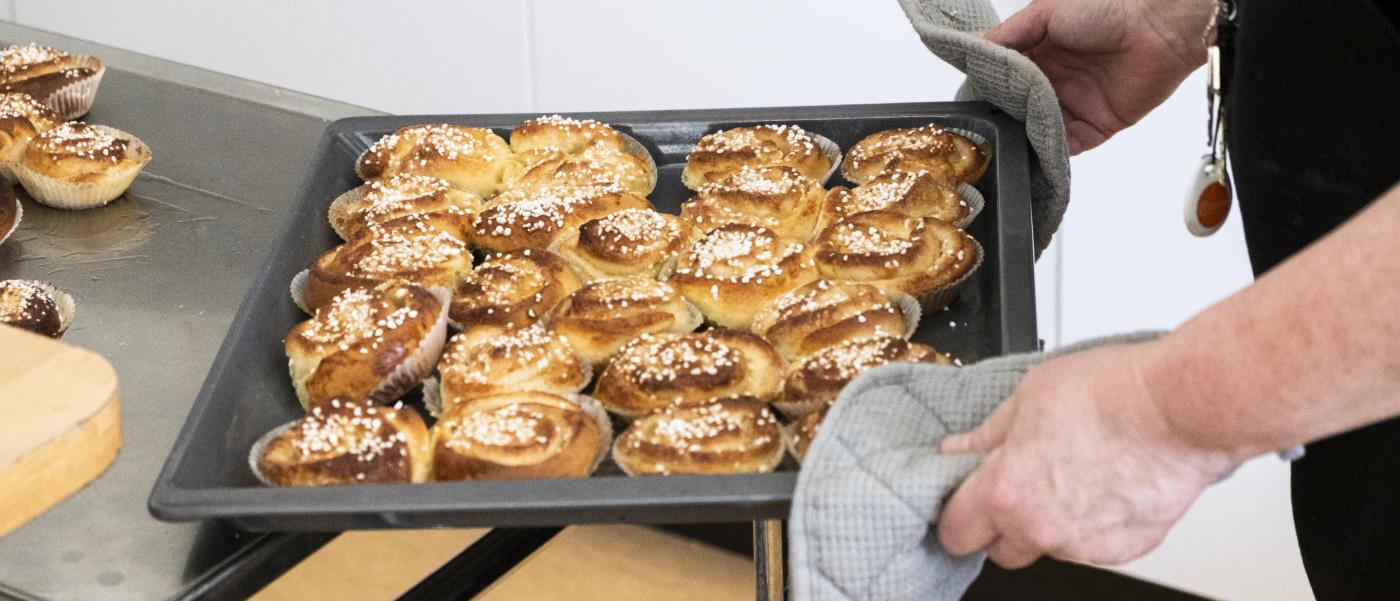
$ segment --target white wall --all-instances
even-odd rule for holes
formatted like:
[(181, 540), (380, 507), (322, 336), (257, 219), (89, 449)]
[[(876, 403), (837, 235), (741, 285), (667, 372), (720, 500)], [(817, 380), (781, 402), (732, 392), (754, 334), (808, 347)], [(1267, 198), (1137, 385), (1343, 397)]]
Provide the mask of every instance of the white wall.
[[(11, 19), (20, 23), (326, 97), (397, 113), (525, 112), (889, 102), (950, 99), (960, 76), (924, 50), (893, 0), (862, 2), (831, 0), (719, 0), (683, 3), (612, 0), (505, 0), (388, 2), (319, 0), (167, 1), (157, 0), (0, 0)], [(1127, 330), (1172, 327), (1251, 280), (1237, 218), (1210, 240), (1193, 239), (1181, 225), (1180, 208), (1184, 187), (1202, 149), (1204, 109), (1199, 74), (1157, 112), (1104, 147), (1075, 160), (1072, 206), (1056, 243), (1037, 267), (1041, 332), (1051, 346)], [(1247, 465), (1234, 478), (1211, 489), (1156, 552), (1122, 570), (1217, 598), (1273, 600), (1310, 599), (1291, 527), (1285, 466), (1266, 458)], [(1024, 4), (1022, 0), (995, 0), (1003, 14)]]

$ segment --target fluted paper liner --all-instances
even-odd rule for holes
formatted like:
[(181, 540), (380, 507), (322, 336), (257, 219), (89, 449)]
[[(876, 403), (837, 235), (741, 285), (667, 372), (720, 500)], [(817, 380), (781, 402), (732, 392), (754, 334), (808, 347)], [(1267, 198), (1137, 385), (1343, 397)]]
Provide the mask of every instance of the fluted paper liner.
[(57, 90), (42, 101), (60, 115), (63, 120), (70, 121), (87, 114), (94, 102), (102, 78), (105, 73), (105, 67), (99, 59), (89, 56), (77, 56), (79, 68), (92, 68), (96, 71), (92, 76), (80, 80)]
[(651, 176), (649, 188), (644, 196), (650, 195), (655, 189), (655, 187), (659, 180), (659, 174), (657, 165), (654, 158), (646, 147), (639, 141), (635, 138), (625, 133), (618, 131), (619, 135), (623, 138), (625, 151), (640, 158), (644, 159), (648, 166)]
[(968, 209), (967, 215), (952, 224), (958, 227), (964, 229), (985, 209), (985, 199), (981, 192), (969, 184), (959, 182), (955, 188), (957, 194), (961, 202), (965, 204)]
[[(23, 217), (23, 206), (17, 195), (13, 195), (13, 207), (13, 221), (7, 225), (0, 222), (0, 244), (3, 244), (18, 227)], [(5, 183), (0, 183), (0, 185), (9, 185)]]
[(972, 239), (978, 254), (976, 262), (962, 275), (952, 282), (935, 290), (919, 299), (920, 304), (925, 312), (931, 312), (942, 309), (955, 300), (960, 289), (979, 269), (985, 258), (984, 250), (979, 241)]
[(55, 338), (60, 338), (71, 325), (76, 313), (76, 304), (71, 295), (50, 283), (44, 281), (19, 279), (14, 281), (26, 283), (38, 287), (48, 295), (52, 300), (58, 313), (59, 321), (59, 328)]
[(308, 315), (314, 315), (315, 312), (313, 308), (308, 307), (306, 299), (309, 279), (309, 270), (304, 269), (296, 274), (291, 281), (289, 288), (290, 295), (295, 305)]
[(15, 175), (23, 186), (36, 201), (55, 208), (75, 210), (103, 206), (121, 196), (128, 188), (152, 157), (150, 150), (144, 143), (129, 133), (102, 125), (91, 125), (92, 128), (129, 141), (128, 156), (136, 159), (133, 164), (120, 163), (114, 165), (102, 182), (89, 182), (77, 183), (39, 173), (23, 162), (15, 167)]
[(262, 472), (259, 464), (267, 446), (274, 440), (297, 423), (297, 419), (278, 426), (267, 432), (256, 440), (250, 449), (248, 460), (250, 470), (258, 481), (267, 486), (280, 486), (268, 480)]

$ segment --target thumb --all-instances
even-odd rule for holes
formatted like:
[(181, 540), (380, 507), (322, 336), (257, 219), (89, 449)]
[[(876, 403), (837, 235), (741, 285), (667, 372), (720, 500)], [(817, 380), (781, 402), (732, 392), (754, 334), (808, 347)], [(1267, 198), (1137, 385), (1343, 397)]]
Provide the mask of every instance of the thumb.
[(1021, 52), (1026, 52), (1042, 42), (1048, 34), (1048, 11), (1044, 9), (1045, 3), (1032, 2), (1026, 8), (1013, 14), (1003, 22), (983, 34), (984, 39), (996, 44)]
[(939, 453), (944, 454), (986, 454), (1001, 444), (1005, 438), (1015, 412), (1014, 397), (1001, 404), (982, 423), (972, 430), (947, 436), (940, 442)]

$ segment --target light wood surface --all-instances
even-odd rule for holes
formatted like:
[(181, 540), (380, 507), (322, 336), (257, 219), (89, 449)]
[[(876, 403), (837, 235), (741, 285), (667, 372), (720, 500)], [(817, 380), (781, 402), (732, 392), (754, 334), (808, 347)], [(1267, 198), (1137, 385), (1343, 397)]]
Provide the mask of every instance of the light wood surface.
[(94, 353), (0, 324), (0, 537), (67, 497), (103, 472), (113, 461), (122, 443), (116, 374), (105, 360)]
[[(754, 565), (745, 557), (661, 531), (638, 526), (602, 525), (569, 527), (479, 597), (476, 601), (746, 601), (754, 598)], [(336, 599), (340, 601), (375, 601), (395, 599), (482, 535), (486, 530), (450, 530), (352, 532), (340, 536), (252, 598), (256, 601), (298, 601), (306, 599)]]

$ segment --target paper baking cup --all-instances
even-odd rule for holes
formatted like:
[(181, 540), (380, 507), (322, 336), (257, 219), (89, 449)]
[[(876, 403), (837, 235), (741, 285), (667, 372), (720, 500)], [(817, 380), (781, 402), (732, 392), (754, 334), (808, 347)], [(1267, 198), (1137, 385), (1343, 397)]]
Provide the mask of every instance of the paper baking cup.
[(365, 186), (361, 185), (339, 195), (332, 201), (327, 210), (327, 218), (333, 230), (343, 240), (348, 240), (347, 232), (343, 230), (344, 222), (336, 219), (336, 215), (341, 213), (348, 214), (347, 206), (360, 201), (366, 193)]
[(74, 120), (88, 113), (93, 105), (101, 80), (105, 72), (105, 67), (100, 60), (92, 56), (77, 57), (79, 68), (92, 68), (96, 70), (96, 74), (59, 89), (43, 101), (66, 121)]
[(793, 420), (797, 420), (811, 413), (818, 411), (830, 401), (823, 401), (818, 402), (808, 401), (789, 401), (775, 400), (771, 404), (777, 411), (786, 417)]
[(965, 229), (985, 208), (985, 199), (981, 192), (971, 185), (966, 183), (958, 183), (955, 190), (960, 200), (968, 209), (967, 215), (961, 219), (952, 223), (957, 227)]
[(55, 338), (60, 338), (71, 325), (75, 317), (76, 305), (71, 295), (50, 283), (37, 280), (14, 280), (38, 287), (51, 297), (59, 316), (59, 328)]
[(994, 157), (992, 146), (986, 137), (962, 128), (943, 127), (944, 130), (960, 135), (968, 139), (984, 153), (986, 160), (979, 171), (970, 178), (970, 181), (975, 182), (982, 176), (990, 165)]
[(149, 148), (137, 138), (123, 131), (100, 125), (90, 126), (129, 141), (128, 154), (136, 158), (136, 164), (117, 166), (123, 171), (116, 173), (108, 172), (104, 182), (76, 183), (38, 173), (23, 162), (15, 167), (15, 174), (22, 185), (36, 201), (51, 207), (74, 210), (92, 208), (105, 205), (123, 194), (152, 157)]
[(440, 418), (442, 411), (442, 402), (440, 382), (436, 376), (426, 376), (422, 382), (422, 400), (425, 408), (429, 415), (435, 418)]
[(308, 307), (307, 300), (309, 276), (309, 270), (304, 269), (296, 274), (291, 281), (289, 288), (290, 295), (295, 305), (308, 315), (315, 315), (314, 309)]
[[(776, 448), (773, 454), (765, 464), (758, 469), (751, 472), (728, 472), (733, 474), (754, 473), (770, 473), (780, 465), (790, 446), (790, 439), (787, 426), (779, 427), (780, 444)], [(617, 461), (618, 454), (618, 446), (623, 440), (624, 431), (613, 441), (612, 448), (614, 462), (624, 474), (630, 477), (635, 477), (640, 475), (633, 472), (621, 461)], [(675, 474), (652, 474), (648, 473), (640, 476), (658, 476)]]
[(885, 293), (888, 298), (898, 306), (901, 310), (905, 323), (906, 330), (902, 337), (907, 340), (911, 337), (918, 326), (922, 315), (922, 308), (917, 299), (906, 293), (898, 291), (891, 291)]
[(633, 137), (625, 133), (618, 131), (624, 142), (624, 150), (629, 153), (645, 160), (648, 165), (651, 176), (649, 188), (643, 196), (648, 196), (654, 191), (659, 178), (657, 165), (654, 158), (646, 147), (639, 141)]
[(424, 377), (431, 373), (443, 351), (446, 342), (447, 316), (451, 293), (448, 289), (441, 287), (430, 287), (429, 292), (440, 302), (440, 310), (433, 325), (413, 353), (399, 364), (368, 397), (371, 401), (381, 404), (388, 404), (398, 399), (423, 381)]
[(968, 271), (951, 283), (935, 290), (920, 300), (920, 304), (925, 312), (932, 312), (946, 307), (955, 300), (960, 289), (978, 270), (982, 264), (985, 257), (985, 252), (979, 241), (972, 240), (976, 246), (978, 254), (977, 260)]
[(592, 397), (581, 394), (572, 394), (570, 395), (560, 395), (577, 404), (585, 414), (594, 420), (599, 430), (599, 443), (588, 475), (593, 474), (607, 457), (613, 443), (614, 437), (611, 420), (606, 411), (598, 401)]
[(250, 448), (248, 462), (250, 470), (258, 481), (267, 486), (280, 486), (267, 479), (260, 469), (259, 462), (268, 444), (296, 424), (297, 420), (293, 420), (274, 428), (258, 438)]
[[(0, 244), (3, 244), (13, 233), (18, 228), (23, 216), (23, 206), (18, 197), (11, 189), (11, 200), (12, 206), (8, 207), (11, 218), (8, 222), (0, 222)], [(4, 209), (0, 209), (0, 216), (4, 215)], [(0, 183), (0, 185), (9, 185), (4, 183)]]
[(843, 155), (839, 146), (835, 142), (824, 136), (807, 130), (807, 132), (817, 144), (819, 148), (831, 161), (831, 166), (819, 181), (824, 187), (833, 175), (838, 171), (843, 159)]

